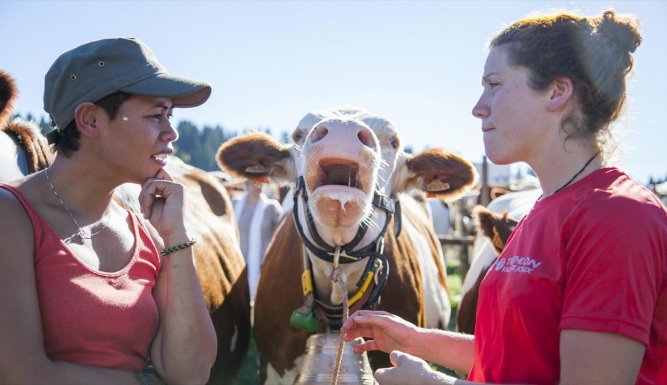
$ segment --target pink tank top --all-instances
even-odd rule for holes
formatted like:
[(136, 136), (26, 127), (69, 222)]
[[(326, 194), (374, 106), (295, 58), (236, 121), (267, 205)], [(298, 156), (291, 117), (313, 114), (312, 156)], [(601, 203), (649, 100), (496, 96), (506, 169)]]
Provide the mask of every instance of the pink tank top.
[(158, 252), (152, 240), (135, 215), (130, 212), (135, 242), (132, 258), (124, 268), (116, 272), (102, 272), (91, 269), (77, 259), (49, 225), (18, 190), (0, 182), (0, 187), (12, 192), (23, 206), (32, 224), (34, 232), (34, 259), (35, 277), (42, 322), (43, 335), (46, 354), (52, 361), (62, 361), (85, 365), (131, 371), (142, 371), (147, 361), (150, 346), (156, 333), (159, 321), (158, 311), (152, 292), (159, 270)]

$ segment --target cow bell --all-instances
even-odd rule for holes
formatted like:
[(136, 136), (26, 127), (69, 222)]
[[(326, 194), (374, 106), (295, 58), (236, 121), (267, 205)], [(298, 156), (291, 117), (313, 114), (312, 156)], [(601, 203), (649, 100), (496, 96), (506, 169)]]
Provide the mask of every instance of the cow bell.
[[(333, 375), (336, 365), (337, 354), (340, 338), (340, 333), (332, 332), (311, 335), (307, 340), (305, 356), (299, 372), (295, 379), (294, 385), (332, 385)], [(375, 382), (366, 352), (360, 353), (353, 352), (353, 346), (364, 342), (360, 337), (344, 345), (342, 360), (339, 371), (337, 384), (344, 384), (373, 385)]]

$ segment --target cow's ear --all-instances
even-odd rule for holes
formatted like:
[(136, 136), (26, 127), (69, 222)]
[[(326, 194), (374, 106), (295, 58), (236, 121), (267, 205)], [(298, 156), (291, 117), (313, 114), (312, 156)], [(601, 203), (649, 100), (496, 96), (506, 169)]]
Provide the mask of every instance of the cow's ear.
[(473, 210), (473, 217), (477, 225), (479, 234), (488, 238), (491, 242), (496, 250), (499, 254), (504, 248), (511, 233), (518, 223), (517, 221), (509, 217), (507, 211), (500, 214), (494, 213), (482, 206), (476, 206)]
[(0, 128), (4, 127), (9, 120), (10, 119), (13, 107), (13, 103), (16, 95), (16, 87), (15, 83), (13, 79), (10, 75), (5, 72), (0, 70)]
[(405, 186), (413, 186), (421, 189), (426, 192), (429, 197), (439, 197), (447, 201), (452, 201), (459, 198), (477, 182), (477, 172), (472, 164), (458, 155), (439, 149), (429, 149), (406, 160), (405, 164), (409, 180), (405, 180)]
[(477, 226), (478, 235), (492, 239), (494, 234), (494, 223), (495, 221), (493, 212), (485, 208), (484, 206), (478, 205), (473, 210), (473, 217)]
[(283, 145), (267, 134), (258, 132), (254, 132), (233, 138), (221, 145), (216, 155), (216, 159), (220, 168), (237, 177), (251, 179), (263, 182), (268, 182), (272, 179), (277, 182), (290, 182), (294, 180), (294, 166), (290, 154), (289, 147)]

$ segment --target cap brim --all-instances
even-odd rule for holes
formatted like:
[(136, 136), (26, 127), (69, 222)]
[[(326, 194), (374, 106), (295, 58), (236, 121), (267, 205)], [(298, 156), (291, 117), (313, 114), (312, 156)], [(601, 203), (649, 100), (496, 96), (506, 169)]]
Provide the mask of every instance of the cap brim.
[(205, 102), (209, 97), (211, 93), (211, 87), (206, 83), (176, 76), (169, 74), (162, 73), (142, 80), (129, 86), (122, 87), (120, 91), (139, 95), (170, 98), (174, 106), (183, 108), (199, 106)]

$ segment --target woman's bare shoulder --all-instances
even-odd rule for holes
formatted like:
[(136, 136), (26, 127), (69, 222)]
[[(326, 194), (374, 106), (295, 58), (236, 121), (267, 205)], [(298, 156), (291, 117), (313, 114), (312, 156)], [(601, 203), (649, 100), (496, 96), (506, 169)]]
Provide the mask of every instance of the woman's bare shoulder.
[(18, 267), (27, 264), (33, 265), (34, 241), (34, 232), (32, 224), (25, 209), (13, 193), (6, 189), (0, 188), (0, 246), (0, 270), (11, 271), (24, 271)]

